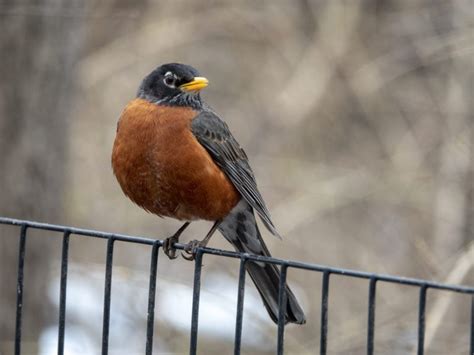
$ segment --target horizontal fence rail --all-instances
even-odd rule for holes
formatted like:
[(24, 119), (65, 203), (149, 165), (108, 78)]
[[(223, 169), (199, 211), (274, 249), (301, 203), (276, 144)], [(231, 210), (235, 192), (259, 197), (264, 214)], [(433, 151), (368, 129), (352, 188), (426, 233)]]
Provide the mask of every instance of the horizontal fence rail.
[[(376, 297), (377, 285), (383, 282), (417, 287), (419, 291), (417, 355), (424, 355), (425, 316), (428, 289), (472, 295), (470, 325), (470, 355), (474, 355), (474, 287), (440, 283), (427, 280), (372, 273), (308, 263), (203, 247), (198, 247), (194, 263), (194, 274), (192, 316), (190, 330), (190, 354), (196, 354), (198, 338), (200, 291), (203, 255), (208, 254), (222, 257), (240, 259), (238, 283), (237, 308), (234, 344), (234, 354), (241, 354), (243, 308), (245, 289), (245, 264), (249, 261), (274, 264), (280, 267), (281, 276), (279, 300), (279, 312), (277, 334), (277, 354), (283, 354), (285, 326), (284, 317), (286, 300), (285, 287), (288, 268), (301, 269), (322, 273), (322, 282), (320, 330), (320, 354), (327, 354), (329, 297), (330, 275), (337, 275), (368, 280), (367, 343), (367, 354), (374, 354)], [(38, 229), (62, 233), (63, 242), (62, 247), (59, 305), (58, 355), (64, 354), (68, 262), (69, 240), (73, 235), (107, 239), (106, 253), (102, 337), (102, 354), (108, 354), (109, 341), (110, 310), (114, 247), (115, 241), (126, 242), (151, 246), (146, 337), (146, 353), (152, 355), (158, 254), (159, 248), (163, 246), (163, 241), (149, 238), (97, 231), (44, 223), (0, 217), (0, 224), (18, 226), (19, 234), (16, 317), (14, 346), (16, 355), (21, 354), (21, 344), (24, 266), (28, 229)], [(177, 243), (174, 248), (183, 250), (186, 245)]]

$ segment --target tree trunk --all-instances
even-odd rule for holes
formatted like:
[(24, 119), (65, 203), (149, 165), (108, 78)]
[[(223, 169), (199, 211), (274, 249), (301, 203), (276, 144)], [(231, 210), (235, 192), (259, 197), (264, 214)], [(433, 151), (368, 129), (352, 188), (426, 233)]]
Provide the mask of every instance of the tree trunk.
[[(18, 218), (60, 223), (63, 209), (63, 198), (68, 142), (68, 118), (74, 93), (75, 64), (82, 41), (81, 16), (76, 13), (83, 8), (82, 1), (50, 0), (37, 5), (8, 1), (0, 7), (0, 51), (3, 55), (0, 71), (0, 129), (2, 133), (0, 143), (0, 215)], [(38, 338), (45, 327), (57, 317), (47, 297), (47, 277), (50, 252), (45, 239), (32, 237), (30, 232), (26, 241), (26, 266), (24, 283), (22, 353), (38, 353)], [(15, 322), (16, 287), (19, 229), (0, 227), (0, 353), (12, 353)]]

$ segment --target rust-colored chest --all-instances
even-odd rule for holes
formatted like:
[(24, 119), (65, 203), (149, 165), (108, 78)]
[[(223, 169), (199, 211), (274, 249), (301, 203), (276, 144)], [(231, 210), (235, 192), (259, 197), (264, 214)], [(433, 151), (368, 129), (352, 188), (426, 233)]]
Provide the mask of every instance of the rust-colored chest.
[(155, 214), (185, 220), (203, 219), (208, 220), (215, 220), (225, 217), (241, 198), (227, 177), (214, 162), (209, 154), (199, 143), (190, 130), (191, 120), (196, 116), (196, 111), (187, 108), (159, 106), (142, 99), (134, 99), (125, 109), (120, 118), (112, 154), (112, 164), (114, 172), (124, 193), (141, 207)]

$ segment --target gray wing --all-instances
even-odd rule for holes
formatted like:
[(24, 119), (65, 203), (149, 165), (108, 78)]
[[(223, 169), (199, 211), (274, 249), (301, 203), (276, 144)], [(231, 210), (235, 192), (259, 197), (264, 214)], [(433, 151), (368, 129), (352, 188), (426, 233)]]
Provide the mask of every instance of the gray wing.
[(191, 123), (191, 130), (199, 142), (209, 153), (215, 162), (224, 172), (229, 178), (235, 187), (243, 197), (256, 211), (269, 231), (274, 235), (281, 238), (271, 220), (270, 214), (258, 189), (254, 175), (248, 161), (247, 155), (232, 135), (226, 123), (213, 113), (209, 111), (203, 111), (194, 118)]

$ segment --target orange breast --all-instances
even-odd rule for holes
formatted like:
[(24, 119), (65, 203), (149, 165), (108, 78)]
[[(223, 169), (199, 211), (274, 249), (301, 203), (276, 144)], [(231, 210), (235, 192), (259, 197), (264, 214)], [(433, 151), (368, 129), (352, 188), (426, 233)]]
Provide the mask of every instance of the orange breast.
[(227, 177), (214, 162), (209, 154), (199, 143), (190, 130), (190, 122), (198, 112), (188, 108), (159, 106), (142, 99), (135, 99), (128, 104), (120, 118), (112, 154), (112, 164), (114, 172), (124, 193), (132, 200), (146, 210), (158, 215), (171, 217), (183, 220), (193, 220), (197, 219), (216, 220), (225, 217), (241, 198), (239, 194)]

